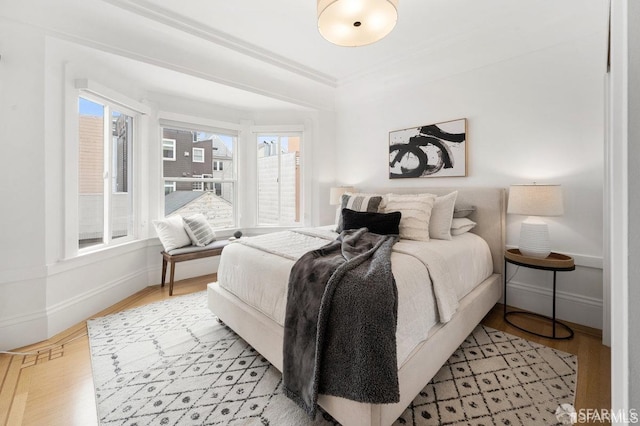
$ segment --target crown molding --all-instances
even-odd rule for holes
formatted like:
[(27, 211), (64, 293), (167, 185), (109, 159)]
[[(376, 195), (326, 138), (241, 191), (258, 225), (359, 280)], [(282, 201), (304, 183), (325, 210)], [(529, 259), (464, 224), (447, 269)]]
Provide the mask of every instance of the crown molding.
[(105, 2), (143, 17), (210, 42), (230, 49), (234, 51), (291, 72), (314, 81), (334, 88), (337, 87), (337, 79), (329, 75), (317, 71), (309, 67), (233, 36), (171, 11), (153, 4), (145, 0), (102, 0)]

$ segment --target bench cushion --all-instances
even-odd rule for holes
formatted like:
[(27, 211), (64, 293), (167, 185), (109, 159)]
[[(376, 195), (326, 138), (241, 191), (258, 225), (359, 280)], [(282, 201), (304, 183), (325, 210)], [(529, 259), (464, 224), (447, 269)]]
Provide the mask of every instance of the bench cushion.
[(190, 253), (215, 249), (220, 249), (230, 243), (230, 241), (225, 239), (226, 240), (220, 240), (214, 241), (210, 243), (205, 246), (198, 246), (192, 245), (176, 249), (166, 252), (170, 255), (176, 255)]

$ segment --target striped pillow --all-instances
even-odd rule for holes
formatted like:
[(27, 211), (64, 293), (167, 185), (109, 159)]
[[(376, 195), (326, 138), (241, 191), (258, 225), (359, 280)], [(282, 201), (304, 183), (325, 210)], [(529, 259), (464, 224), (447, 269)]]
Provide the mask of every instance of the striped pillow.
[(385, 196), (386, 201), (384, 209), (386, 213), (397, 211), (401, 211), (400, 232), (400, 238), (422, 241), (430, 241), (429, 228), (429, 224), (432, 210), (437, 196), (432, 194), (409, 194), (405, 195), (391, 194)]
[(197, 214), (183, 218), (184, 227), (191, 240), (193, 245), (203, 247), (215, 240), (215, 234), (213, 230), (203, 214)]
[[(378, 212), (378, 208), (382, 200), (382, 196), (371, 194), (360, 194), (357, 193), (353, 194), (342, 194), (340, 211), (346, 208), (358, 212), (370, 212), (374, 213)], [(344, 229), (344, 224), (342, 215), (340, 215), (336, 232), (341, 233)]]

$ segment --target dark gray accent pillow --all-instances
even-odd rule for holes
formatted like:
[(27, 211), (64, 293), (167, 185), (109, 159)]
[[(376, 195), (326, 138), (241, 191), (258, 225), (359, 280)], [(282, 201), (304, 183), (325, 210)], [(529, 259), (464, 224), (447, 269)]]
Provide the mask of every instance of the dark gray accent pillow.
[(342, 211), (344, 230), (355, 229), (366, 227), (372, 233), (383, 235), (399, 235), (399, 225), (401, 218), (401, 212), (382, 213), (364, 212), (360, 212), (345, 208)]

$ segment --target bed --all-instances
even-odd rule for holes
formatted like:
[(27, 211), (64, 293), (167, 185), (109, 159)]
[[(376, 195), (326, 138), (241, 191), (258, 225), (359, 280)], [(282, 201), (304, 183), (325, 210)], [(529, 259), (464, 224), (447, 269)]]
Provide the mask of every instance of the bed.
[[(425, 320), (415, 321), (423, 308), (436, 303), (432, 295), (414, 296), (412, 290), (411, 273), (406, 272), (406, 264), (413, 262), (404, 252), (414, 250), (415, 242), (401, 240), (395, 245), (391, 260), (398, 287), (399, 306), (397, 336), (397, 355), (400, 402), (391, 404), (369, 404), (321, 394), (317, 403), (343, 425), (389, 425), (393, 423), (500, 298), (502, 291), (502, 259), (504, 247), (505, 212), (505, 191), (501, 188), (459, 188), (395, 189), (371, 191), (378, 193), (404, 193), (427, 192), (442, 196), (458, 190), (456, 204), (474, 205), (476, 209), (470, 218), (477, 224), (470, 233), (461, 235), (446, 243), (435, 240), (425, 244), (437, 251), (441, 251), (456, 281), (457, 309), (448, 322), (442, 324), (435, 313)], [(273, 250), (247, 244), (230, 244), (222, 253), (217, 281), (208, 285), (208, 303), (211, 310), (225, 323), (281, 371), (283, 366), (283, 328), (288, 274), (298, 254), (314, 244), (318, 245), (338, 235), (331, 232), (332, 226), (314, 230), (302, 230), (283, 253), (279, 253), (281, 245), (275, 243)], [(461, 267), (465, 260), (478, 258), (475, 267), (465, 269)], [(279, 233), (280, 237), (290, 239), (292, 234)], [(451, 249), (457, 245), (465, 249)]]

